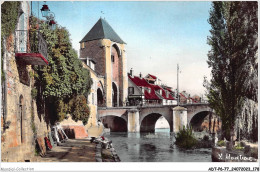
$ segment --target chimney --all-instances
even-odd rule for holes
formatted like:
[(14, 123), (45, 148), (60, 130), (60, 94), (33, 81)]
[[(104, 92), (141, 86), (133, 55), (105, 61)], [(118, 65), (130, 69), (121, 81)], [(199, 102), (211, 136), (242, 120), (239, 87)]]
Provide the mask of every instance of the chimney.
[(130, 72), (130, 76), (133, 77), (133, 69), (131, 67)]
[(139, 75), (140, 77), (141, 79), (142, 77), (141, 71)]

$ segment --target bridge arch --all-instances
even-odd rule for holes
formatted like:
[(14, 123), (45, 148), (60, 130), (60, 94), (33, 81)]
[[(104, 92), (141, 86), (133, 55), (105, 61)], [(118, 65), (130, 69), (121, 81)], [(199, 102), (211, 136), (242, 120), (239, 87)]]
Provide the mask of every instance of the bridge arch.
[(188, 124), (191, 125), (194, 131), (201, 131), (205, 130), (207, 131), (214, 132), (220, 129), (221, 127), (221, 122), (219, 118), (215, 113), (210, 110), (211, 111), (204, 110), (206, 111), (201, 111), (193, 114)]
[(107, 116), (100, 117), (101, 121), (103, 124), (105, 128), (110, 128), (110, 131), (115, 132), (127, 132), (127, 121), (125, 117), (113, 115), (105, 115)]
[[(172, 111), (170, 107), (161, 106), (157, 106), (155, 107), (145, 107), (140, 109), (140, 122), (139, 120), (140, 126), (140, 131), (148, 131), (153, 132), (155, 129), (155, 125), (157, 120), (162, 116), (168, 121), (170, 128), (171, 133), (173, 131), (173, 127), (172, 123), (173, 123)], [(144, 126), (148, 126), (149, 120), (150, 122), (150, 127), (146, 127)]]
[(187, 124), (190, 124), (192, 118), (199, 113), (202, 112), (206, 111), (207, 112), (212, 112), (212, 110), (209, 106), (205, 105), (198, 106), (197, 104), (197, 106), (195, 105), (191, 106), (193, 105), (189, 105), (189, 106), (184, 107), (187, 108), (188, 112), (187, 110)]
[[(161, 116), (163, 116), (162, 114), (158, 113), (153, 113), (146, 115), (140, 122), (140, 132), (153, 132), (155, 131), (155, 127), (156, 123)], [(164, 117), (168, 123), (169, 125), (170, 126), (171, 126), (169, 121)]]

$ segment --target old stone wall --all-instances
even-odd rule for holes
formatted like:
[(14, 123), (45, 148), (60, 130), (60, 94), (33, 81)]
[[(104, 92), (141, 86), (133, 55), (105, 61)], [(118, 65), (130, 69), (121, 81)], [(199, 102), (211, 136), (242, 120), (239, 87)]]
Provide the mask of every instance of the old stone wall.
[(10, 46), (4, 46), (4, 56), (6, 68), (5, 72), (6, 76), (6, 98), (5, 102), (1, 102), (6, 105), (6, 111), (2, 117), (4, 123), (10, 123), (9, 127), (1, 131), (2, 135), (1, 140), (1, 160), (7, 162), (22, 162), (26, 160), (30, 160), (34, 157), (35, 151), (35, 141), (36, 137), (42, 137), (47, 136), (47, 132), (49, 131), (49, 127), (45, 119), (44, 114), (38, 114), (37, 109), (36, 102), (32, 100), (31, 94), (32, 86), (33, 81), (29, 74), (32, 70), (30, 65), (25, 65), (21, 63), (17, 63), (15, 56), (14, 47), (14, 35), (11, 35), (7, 43)]

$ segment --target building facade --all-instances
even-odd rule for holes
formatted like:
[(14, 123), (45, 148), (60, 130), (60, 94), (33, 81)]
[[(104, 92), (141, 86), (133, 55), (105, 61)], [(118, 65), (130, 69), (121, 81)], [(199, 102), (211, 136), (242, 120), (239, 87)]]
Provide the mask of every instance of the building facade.
[(105, 106), (104, 93), (104, 76), (96, 74), (98, 73), (96, 71), (95, 73), (96, 63), (93, 59), (89, 58), (81, 58), (83, 65), (83, 67), (89, 70), (90, 72), (90, 76), (92, 79), (93, 83), (91, 87), (90, 93), (88, 97), (88, 103), (90, 110), (90, 116), (88, 122), (85, 127), (87, 129), (93, 126), (97, 126), (98, 116), (97, 111), (97, 107)]
[[(30, 17), (30, 2), (26, 1), (22, 1), (20, 4), (18, 16), (18, 21), (15, 32), (2, 42), (3, 46), (3, 67), (5, 79), (2, 83), (2, 97), (1, 130), (1, 161), (8, 162), (16, 162), (33, 161), (34, 156), (35, 154), (36, 138), (44, 138), (50, 130), (45, 114), (38, 109), (36, 105), (36, 101), (32, 96), (32, 90), (34, 86), (34, 81), (31, 75), (33, 72), (32, 65), (47, 65), (48, 63), (47, 58), (43, 52), (36, 51), (32, 51), (34, 45), (38, 46), (40, 44), (33, 43), (29, 35), (30, 27), (29, 23)], [(42, 50), (48, 50), (42, 36), (35, 32), (38, 42), (43, 41), (41, 45)]]
[(99, 92), (99, 100), (102, 99), (103, 104), (107, 107), (116, 107), (125, 105), (127, 97), (128, 80), (127, 75), (127, 64), (125, 47), (125, 43), (117, 34), (109, 24), (104, 19), (100, 18), (97, 22), (92, 28), (85, 36), (80, 42), (80, 58), (89, 58), (93, 59), (96, 63), (95, 68), (95, 73), (100, 76), (104, 77), (103, 91), (101, 90), (95, 92)]
[(156, 76), (149, 74), (144, 77), (144, 79), (140, 73), (140, 76), (134, 76), (133, 74), (133, 70), (131, 69), (129, 74), (128, 75), (128, 80), (129, 84), (128, 91), (128, 105), (130, 106), (143, 105), (173, 105), (177, 104), (176, 97), (175, 99), (175, 94), (171, 89), (170, 87), (164, 86), (161, 84), (161, 80), (159, 80)]
[(90, 93), (88, 97), (88, 102), (90, 109), (90, 116), (87, 125), (85, 126), (87, 130), (92, 126), (97, 126), (99, 116), (97, 113), (97, 107), (117, 107), (126, 105), (127, 95), (128, 82), (127, 75), (127, 63), (125, 47), (125, 42), (122, 40), (108, 23), (105, 19), (100, 18), (97, 22), (92, 28), (85, 36), (80, 42), (80, 59), (82, 60), (83, 66), (89, 70), (93, 82)]

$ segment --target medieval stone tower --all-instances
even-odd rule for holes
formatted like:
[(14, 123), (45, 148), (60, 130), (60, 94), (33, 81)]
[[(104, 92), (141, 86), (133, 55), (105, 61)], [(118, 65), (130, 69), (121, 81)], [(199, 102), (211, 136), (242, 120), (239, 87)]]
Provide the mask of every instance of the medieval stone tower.
[(104, 78), (104, 85), (100, 86), (101, 89), (96, 90), (98, 99), (102, 99), (104, 105), (108, 107), (112, 107), (123, 106), (126, 100), (127, 96), (128, 83), (127, 72), (127, 64), (125, 48), (125, 43), (117, 34), (108, 23), (105, 19), (100, 18), (97, 22), (92, 28), (85, 36), (80, 42), (80, 57), (92, 59), (95, 63), (95, 71), (97, 75)]

